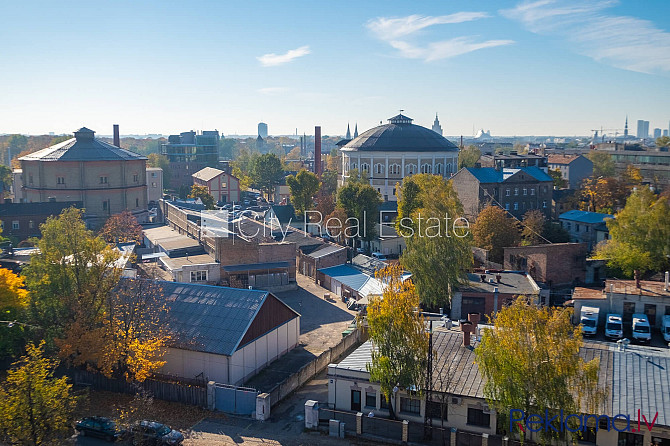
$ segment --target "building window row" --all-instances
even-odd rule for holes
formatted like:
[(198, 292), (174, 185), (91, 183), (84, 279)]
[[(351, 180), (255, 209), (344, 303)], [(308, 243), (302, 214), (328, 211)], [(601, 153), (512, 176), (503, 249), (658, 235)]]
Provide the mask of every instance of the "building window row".
[(191, 271), (190, 274), (191, 282), (198, 282), (207, 281), (207, 271), (205, 270), (200, 270), (196, 271)]

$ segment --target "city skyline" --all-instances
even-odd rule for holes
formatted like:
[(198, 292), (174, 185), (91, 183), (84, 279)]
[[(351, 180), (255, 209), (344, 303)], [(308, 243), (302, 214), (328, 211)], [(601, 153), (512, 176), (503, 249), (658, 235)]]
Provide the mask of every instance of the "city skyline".
[(46, 2), (3, 5), (6, 16), (15, 18), (0, 30), (3, 57), (12, 64), (0, 74), (3, 103), (0, 113), (0, 133), (48, 134), (69, 133), (84, 125), (104, 135), (113, 123), (119, 123), (124, 134), (168, 134), (189, 129), (217, 129), (224, 134), (256, 135), (259, 121), (267, 122), (273, 135), (309, 134), (319, 124), (325, 135), (344, 135), (347, 123), (356, 123), (363, 132), (403, 110), (420, 125), (430, 128), (437, 111), (444, 134), (469, 136), (482, 127), (494, 136), (534, 135), (589, 136), (592, 128), (620, 129), (622, 135), (624, 122), (650, 121), (650, 129), (667, 129), (670, 116), (665, 105), (670, 101), (670, 34), (665, 27), (670, 14), (670, 5), (661, 1), (645, 1), (645, 9), (633, 1), (539, 1), (424, 2), (418, 5), (405, 2), (320, 4), (317, 11), (307, 2), (233, 4), (200, 1), (187, 6), (154, 2), (92, 5), (76, 1), (65, 6)]

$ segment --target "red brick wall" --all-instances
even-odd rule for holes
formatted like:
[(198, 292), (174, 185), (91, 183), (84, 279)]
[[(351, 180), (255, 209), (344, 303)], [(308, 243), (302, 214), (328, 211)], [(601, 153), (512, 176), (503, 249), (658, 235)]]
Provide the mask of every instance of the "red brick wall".
[(577, 281), (581, 283), (585, 282), (587, 245), (579, 243), (561, 243), (509, 248), (504, 248), (504, 269), (515, 270), (519, 269), (519, 260), (526, 258), (525, 270), (538, 282), (551, 283), (552, 285), (571, 284)]

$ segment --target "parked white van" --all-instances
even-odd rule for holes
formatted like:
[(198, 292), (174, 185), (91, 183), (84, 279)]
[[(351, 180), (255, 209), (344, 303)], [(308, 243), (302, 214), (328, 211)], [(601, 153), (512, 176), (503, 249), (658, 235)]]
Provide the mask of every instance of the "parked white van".
[(608, 313), (607, 316), (605, 330), (605, 337), (612, 339), (619, 339), (623, 338), (623, 323), (621, 314)]
[(662, 329), (663, 337), (666, 342), (670, 342), (670, 315), (665, 315), (663, 318)]
[(649, 322), (647, 316), (643, 314), (633, 314), (632, 325), (632, 335), (633, 339), (639, 342), (650, 342), (651, 338), (651, 331)]

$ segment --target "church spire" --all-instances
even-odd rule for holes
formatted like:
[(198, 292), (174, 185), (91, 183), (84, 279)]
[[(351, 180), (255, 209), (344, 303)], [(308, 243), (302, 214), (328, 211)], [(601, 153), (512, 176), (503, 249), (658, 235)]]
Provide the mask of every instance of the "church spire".
[(355, 125), (354, 136), (354, 138), (357, 138), (358, 137), (357, 122)]
[(443, 132), (440, 124), (438, 119), (438, 115), (436, 111), (436, 115), (432, 128), (432, 130), (442, 136), (443, 134)]
[(351, 140), (351, 135), (349, 123), (347, 125), (347, 129), (345, 139)]

